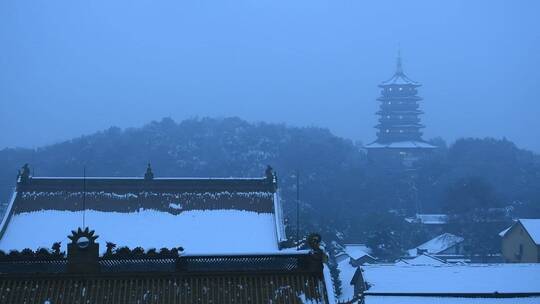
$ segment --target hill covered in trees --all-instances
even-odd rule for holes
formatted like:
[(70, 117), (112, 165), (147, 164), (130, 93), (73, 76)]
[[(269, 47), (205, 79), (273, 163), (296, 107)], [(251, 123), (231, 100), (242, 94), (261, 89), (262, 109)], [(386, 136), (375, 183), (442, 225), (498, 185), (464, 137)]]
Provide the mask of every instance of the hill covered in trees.
[[(540, 157), (532, 152), (520, 149), (508, 140), (484, 139), (461, 139), (449, 146), (441, 139), (433, 140), (439, 147), (431, 156), (421, 161), (413, 177), (410, 172), (385, 170), (371, 165), (360, 145), (331, 134), (328, 130), (314, 127), (300, 128), (277, 124), (249, 123), (237, 118), (215, 119), (208, 118), (187, 120), (177, 123), (167, 118), (143, 127), (122, 130), (114, 127), (101, 132), (37, 149), (5, 149), (0, 151), (0, 201), (7, 201), (14, 185), (18, 169), (25, 163), (29, 163), (36, 176), (81, 176), (85, 166), (87, 176), (143, 176), (147, 163), (151, 163), (156, 177), (181, 176), (201, 177), (206, 176), (224, 177), (231, 176), (247, 177), (262, 176), (267, 165), (271, 165), (277, 172), (285, 210), (290, 216), (289, 229), (295, 230), (296, 171), (300, 173), (301, 217), (302, 232), (321, 231), (326, 239), (371, 243), (375, 248), (384, 243), (379, 255), (391, 257), (399, 255), (402, 250), (418, 244), (423, 235), (402, 220), (404, 215), (416, 212), (444, 212), (456, 216), (455, 232), (463, 234), (472, 228), (462, 219), (473, 219), (475, 214), (500, 218), (499, 224), (513, 217), (540, 217)], [(481, 238), (487, 234), (492, 235), (500, 224), (471, 237)]]

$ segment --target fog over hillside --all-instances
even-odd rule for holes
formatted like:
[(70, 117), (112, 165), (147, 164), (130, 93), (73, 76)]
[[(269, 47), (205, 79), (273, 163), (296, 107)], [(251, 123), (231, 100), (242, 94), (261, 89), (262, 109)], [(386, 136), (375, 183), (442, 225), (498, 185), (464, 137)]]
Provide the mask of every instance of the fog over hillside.
[[(368, 163), (364, 149), (349, 140), (338, 137), (325, 129), (313, 127), (290, 127), (282, 124), (252, 123), (236, 118), (215, 119), (207, 118), (187, 120), (177, 123), (168, 117), (158, 122), (152, 122), (141, 128), (121, 129), (115, 127), (90, 135), (33, 150), (27, 149), (5, 149), (0, 151), (1, 181), (1, 198), (6, 201), (14, 184), (17, 171), (24, 163), (28, 163), (36, 176), (81, 176), (85, 166), (87, 176), (142, 176), (149, 162), (156, 177), (188, 176), (241, 177), (263, 176), (267, 164), (276, 170), (290, 229), (295, 227), (296, 172), (300, 172), (301, 214), (301, 227), (307, 231), (322, 231), (331, 239), (340, 238), (367, 241), (372, 233), (385, 233), (396, 232), (412, 246), (422, 235), (416, 235), (388, 211), (399, 210), (405, 214), (419, 212), (465, 212), (479, 208), (507, 208), (513, 216), (540, 216), (540, 155), (518, 148), (509, 140), (481, 139), (461, 139), (447, 146), (441, 139), (433, 140), (440, 148), (418, 165), (418, 177), (415, 181), (415, 191), (411, 190), (410, 177), (405, 173), (389, 172)], [(496, 236), (496, 230), (508, 223), (503, 221), (490, 231)]]

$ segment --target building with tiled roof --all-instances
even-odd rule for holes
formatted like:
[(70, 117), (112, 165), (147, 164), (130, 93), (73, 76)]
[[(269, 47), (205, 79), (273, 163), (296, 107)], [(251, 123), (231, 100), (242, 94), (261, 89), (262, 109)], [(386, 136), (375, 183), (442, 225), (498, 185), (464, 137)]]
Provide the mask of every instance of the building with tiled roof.
[(365, 265), (358, 268), (351, 281), (354, 286), (354, 300), (349, 303), (379, 304), (386, 303), (414, 304), (427, 303), (472, 304), (496, 303), (505, 304), (531, 304), (540, 302), (540, 271), (539, 264), (477, 264), (459, 265), (453, 264), (431, 265), (409, 265), (400, 263), (395, 265)]
[[(17, 177), (17, 185), (0, 226), (0, 303), (305, 303), (328, 303), (332, 296), (328, 291), (329, 273), (324, 266), (325, 256), (318, 246), (320, 238), (315, 237), (310, 250), (283, 249), (285, 238), (276, 176), (270, 167), (260, 178), (156, 178), (149, 167), (144, 177), (121, 178), (75, 177), (32, 177), (26, 165)], [(79, 227), (92, 227), (100, 237), (88, 230)]]

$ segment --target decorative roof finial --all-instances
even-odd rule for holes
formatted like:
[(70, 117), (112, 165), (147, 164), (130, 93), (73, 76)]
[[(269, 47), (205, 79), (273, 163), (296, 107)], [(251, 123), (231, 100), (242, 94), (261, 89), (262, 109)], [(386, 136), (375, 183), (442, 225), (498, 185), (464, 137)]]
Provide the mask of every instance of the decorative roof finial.
[(19, 171), (17, 178), (18, 183), (22, 183), (23, 184), (27, 183), (30, 178), (30, 171), (28, 163), (25, 163), (23, 167)]
[(99, 245), (96, 241), (99, 235), (95, 235), (95, 230), (90, 230), (87, 226), (84, 230), (79, 227), (76, 231), (74, 229), (68, 237), (71, 241), (68, 245), (67, 256), (68, 261), (67, 270), (72, 273), (95, 273), (100, 271), (100, 265), (98, 261), (99, 255)]
[(328, 262), (328, 258), (324, 251), (321, 247), (322, 238), (320, 234), (315, 233), (311, 233), (307, 238), (307, 242), (309, 246), (311, 249), (311, 251), (314, 255), (316, 257), (324, 262)]
[(273, 181), (275, 176), (274, 173), (273, 168), (269, 165), (267, 165), (267, 167), (265, 171), (266, 178), (271, 181)]
[(154, 175), (152, 171), (151, 165), (149, 162), (148, 164), (145, 175), (144, 174), (144, 179), (147, 180), (152, 180), (154, 177)]

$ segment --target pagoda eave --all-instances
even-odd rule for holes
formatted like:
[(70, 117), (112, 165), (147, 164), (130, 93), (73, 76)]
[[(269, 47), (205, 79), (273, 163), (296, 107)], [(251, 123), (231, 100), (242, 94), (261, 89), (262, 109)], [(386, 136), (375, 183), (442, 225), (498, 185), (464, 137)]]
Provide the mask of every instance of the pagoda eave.
[(378, 124), (374, 127), (380, 130), (385, 129), (416, 129), (425, 128), (425, 126), (421, 124), (404, 124), (400, 125), (396, 124), (388, 125)]
[(380, 115), (419, 115), (424, 114), (424, 112), (420, 110), (398, 110), (386, 111), (380, 110), (375, 113), (375, 114)]
[(384, 95), (379, 97), (375, 100), (380, 101), (419, 101), (423, 100), (423, 98), (418, 96), (384, 96)]
[(422, 86), (421, 84), (417, 83), (382, 83), (378, 85), (378, 87), (383, 88), (404, 87), (414, 87), (416, 88)]

